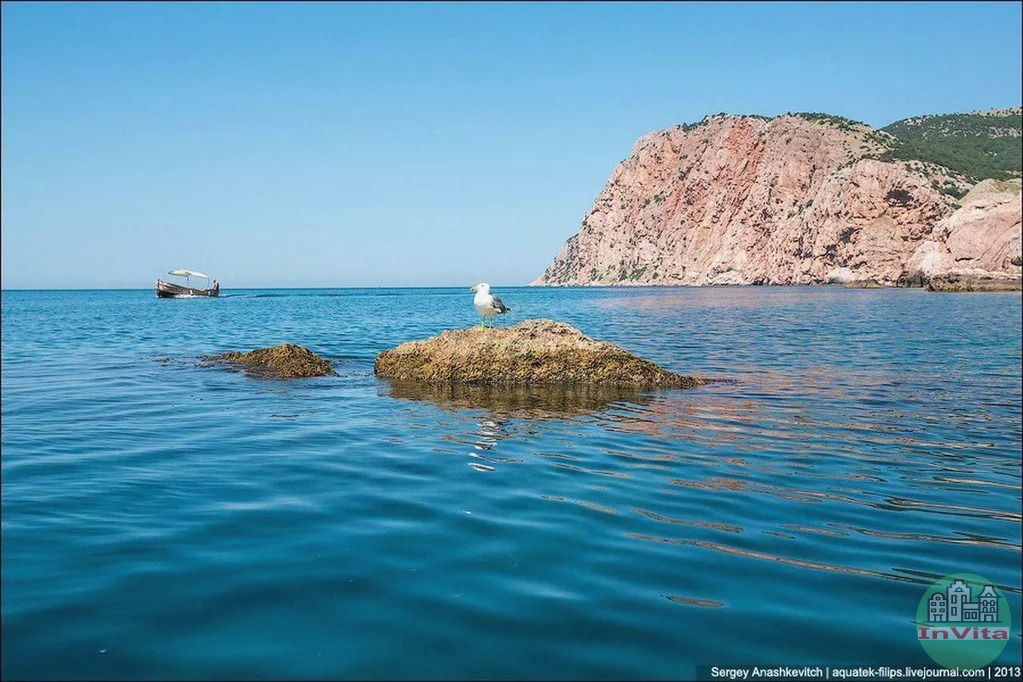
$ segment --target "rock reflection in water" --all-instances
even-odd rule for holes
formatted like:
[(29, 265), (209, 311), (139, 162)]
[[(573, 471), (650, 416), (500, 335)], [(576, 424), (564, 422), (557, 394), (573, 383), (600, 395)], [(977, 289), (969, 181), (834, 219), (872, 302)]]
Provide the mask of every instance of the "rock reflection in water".
[(497, 425), (511, 419), (528, 419), (532, 420), (561, 419), (596, 414), (620, 402), (643, 406), (651, 404), (654, 398), (651, 394), (631, 389), (614, 387), (564, 386), (526, 386), (520, 387), (453, 385), (431, 385), (390, 381), (390, 395), (394, 398), (427, 402), (447, 410), (483, 410), (491, 414)]
[(472, 445), (468, 466), (478, 471), (486, 473), (494, 471), (496, 465), (521, 462), (521, 459), (498, 456), (494, 451), (500, 441), (513, 435), (513, 420), (530, 421), (549, 421), (582, 418), (602, 413), (615, 406), (628, 405), (638, 407), (649, 405), (653, 398), (636, 390), (615, 387), (551, 386), (510, 387), (504, 386), (434, 385), (394, 381), (389, 383), (390, 397), (426, 403), (453, 412), (476, 412), (479, 417), (467, 439)]

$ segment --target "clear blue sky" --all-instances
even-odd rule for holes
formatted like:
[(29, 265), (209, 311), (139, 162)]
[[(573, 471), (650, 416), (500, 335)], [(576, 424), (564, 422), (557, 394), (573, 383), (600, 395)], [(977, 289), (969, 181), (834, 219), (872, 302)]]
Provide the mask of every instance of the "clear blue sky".
[(224, 286), (303, 286), (523, 284), (537, 276), (569, 237), (614, 168), (641, 134), (718, 112), (776, 114), (788, 111), (823, 111), (881, 125), (915, 114), (953, 112), (1021, 105), (1021, 9), (1019, 3), (851, 4), (477, 4), (473, 5), (321, 4), (4, 4), (2, 8), (2, 287), (147, 287), (170, 267), (201, 269), (218, 277)]

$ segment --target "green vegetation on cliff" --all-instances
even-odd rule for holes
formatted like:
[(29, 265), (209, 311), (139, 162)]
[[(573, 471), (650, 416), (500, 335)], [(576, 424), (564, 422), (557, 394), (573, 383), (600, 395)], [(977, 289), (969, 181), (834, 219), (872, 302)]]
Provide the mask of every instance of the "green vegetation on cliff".
[(894, 137), (895, 141), (886, 158), (893, 160), (918, 160), (939, 164), (966, 176), (975, 182), (986, 178), (1005, 179), (1020, 176), (1023, 151), (1021, 132), (1021, 110), (1017, 108), (983, 113), (915, 117), (896, 122), (881, 129)]
[(853, 131), (860, 127), (866, 125), (861, 122), (839, 116), (824, 113), (814, 112), (798, 112), (790, 115), (812, 122), (832, 126), (844, 131)]
[[(978, 113), (922, 116), (897, 121), (877, 131), (858, 121), (825, 113), (805, 112), (784, 114), (848, 132), (858, 131), (866, 135), (866, 140), (889, 150), (873, 157), (888, 161), (918, 161), (939, 165), (973, 182), (991, 178), (1003, 180), (1020, 177), (1023, 164), (1023, 123), (1019, 107)], [(729, 115), (721, 113), (707, 116), (699, 122), (679, 125), (679, 129), (687, 132)], [(958, 198), (966, 191), (947, 183), (938, 189)], [(738, 118), (753, 118), (768, 121), (778, 118), (758, 115), (734, 115)]]

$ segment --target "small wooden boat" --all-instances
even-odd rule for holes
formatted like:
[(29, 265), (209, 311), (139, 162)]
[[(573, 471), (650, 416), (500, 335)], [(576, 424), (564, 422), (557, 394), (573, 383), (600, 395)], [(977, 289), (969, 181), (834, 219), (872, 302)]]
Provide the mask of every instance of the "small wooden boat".
[[(219, 297), (220, 288), (218, 282), (213, 281), (211, 287), (211, 278), (203, 273), (181, 269), (170, 270), (169, 275), (186, 278), (186, 286), (169, 282), (165, 282), (159, 279), (156, 282), (156, 291), (158, 298), (181, 298), (204, 297)], [(192, 288), (189, 281), (192, 276), (204, 278), (208, 281), (205, 289)]]

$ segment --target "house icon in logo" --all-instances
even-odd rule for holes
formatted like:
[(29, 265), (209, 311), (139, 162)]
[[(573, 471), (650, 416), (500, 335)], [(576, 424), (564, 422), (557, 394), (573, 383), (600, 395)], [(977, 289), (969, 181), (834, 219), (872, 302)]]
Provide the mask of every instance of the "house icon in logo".
[(966, 623), (991, 622), (998, 622), (999, 599), (992, 585), (985, 585), (979, 594), (977, 601), (973, 601), (971, 589), (967, 583), (960, 579), (956, 579), (948, 586), (944, 595), (937, 591), (928, 599), (928, 622)]

